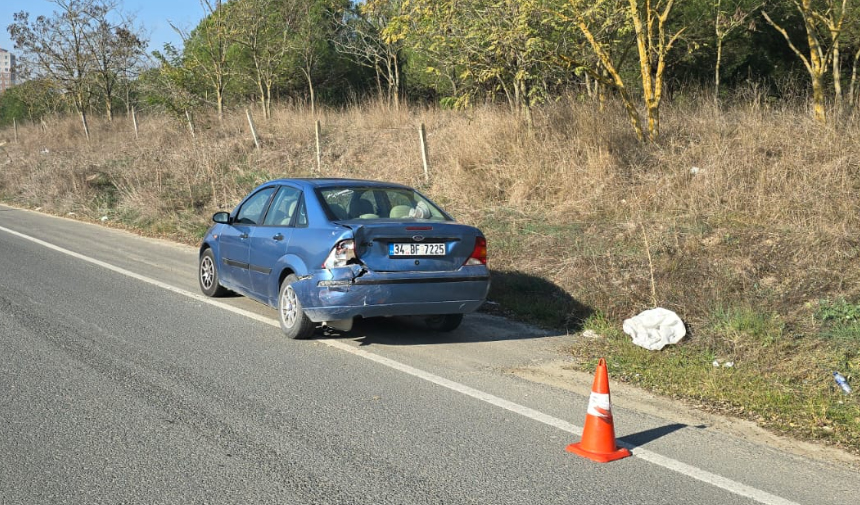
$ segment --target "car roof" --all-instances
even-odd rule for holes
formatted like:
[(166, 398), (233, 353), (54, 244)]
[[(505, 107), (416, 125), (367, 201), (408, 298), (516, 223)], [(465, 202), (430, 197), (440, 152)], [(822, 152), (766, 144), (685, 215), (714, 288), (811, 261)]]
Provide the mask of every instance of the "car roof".
[(264, 184), (278, 184), (291, 183), (314, 188), (337, 187), (387, 187), (410, 188), (402, 184), (380, 181), (344, 178), (283, 178), (270, 181)]

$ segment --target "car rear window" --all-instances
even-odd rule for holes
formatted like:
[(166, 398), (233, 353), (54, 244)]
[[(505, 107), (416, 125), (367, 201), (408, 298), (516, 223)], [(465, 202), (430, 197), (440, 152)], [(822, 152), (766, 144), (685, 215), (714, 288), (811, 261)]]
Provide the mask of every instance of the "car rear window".
[(432, 202), (413, 190), (407, 188), (385, 187), (329, 187), (319, 190), (322, 202), (330, 216), (337, 220), (349, 220), (356, 219), (371, 220), (384, 219), (446, 221), (451, 220), (441, 209)]

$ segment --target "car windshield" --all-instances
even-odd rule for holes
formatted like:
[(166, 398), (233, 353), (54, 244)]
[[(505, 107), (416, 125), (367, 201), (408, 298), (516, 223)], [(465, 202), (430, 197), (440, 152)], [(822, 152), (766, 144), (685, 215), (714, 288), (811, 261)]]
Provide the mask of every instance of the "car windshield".
[(321, 199), (330, 215), (339, 220), (362, 219), (366, 220), (383, 219), (445, 221), (451, 220), (446, 214), (433, 203), (418, 193), (408, 188), (392, 187), (328, 187), (320, 190)]

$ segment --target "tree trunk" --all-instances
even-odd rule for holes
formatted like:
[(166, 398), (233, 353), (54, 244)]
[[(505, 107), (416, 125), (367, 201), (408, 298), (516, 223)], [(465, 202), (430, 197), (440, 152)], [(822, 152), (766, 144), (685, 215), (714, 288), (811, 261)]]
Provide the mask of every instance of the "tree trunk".
[(810, 71), (813, 89), (813, 108), (815, 120), (822, 124), (826, 123), (825, 95), (823, 84), (823, 75), (826, 71), (826, 62), (822, 57), (822, 52), (819, 40), (817, 35), (815, 23), (811, 13), (811, 0), (803, 0), (805, 26), (807, 35), (807, 39), (810, 50)]
[(130, 101), (130, 91), (131, 87), (128, 85), (126, 80), (125, 93), (125, 101), (127, 113), (127, 116), (131, 117), (132, 113), (132, 108), (133, 108)]
[(647, 112), (648, 128), (649, 140), (654, 141), (659, 137), (660, 120), (659, 111), (659, 100), (652, 100), (647, 105)]
[(833, 42), (832, 55), (832, 74), (834, 85), (834, 107), (837, 114), (841, 114), (842, 110), (842, 102), (843, 94), (841, 82), (841, 73), (839, 41), (837, 37)]
[(271, 112), (272, 90), (271, 92), (272, 85), (271, 81), (267, 81), (266, 84), (265, 112), (266, 119), (271, 119)]
[(303, 68), (302, 71), (306, 79), (308, 87), (309, 93), (311, 111), (311, 115), (314, 116), (316, 115), (315, 102), (315, 92), (310, 72), (307, 68)]
[(266, 105), (266, 92), (262, 78), (258, 77), (257, 82), (258, 90), (260, 94), (260, 100), (259, 98), (260, 103), (264, 116), (267, 120), (269, 118)]
[(387, 98), (383, 90), (383, 87), (381, 82), (382, 78), (381, 77), (381, 71), (378, 64), (375, 68), (376, 85), (377, 89), (378, 97), (380, 101), (387, 100)]
[(860, 48), (857, 49), (859, 50), (855, 53), (852, 68), (852, 73), (849, 88), (849, 103), (853, 108), (857, 103), (856, 91), (857, 85), (858, 67), (858, 63), (860, 63)]
[(398, 111), (400, 110), (400, 71), (399, 60), (396, 53), (393, 57), (394, 65), (394, 70), (393, 74), (394, 82), (394, 100), (395, 110)]
[(591, 79), (589, 74), (585, 72), (584, 77), (584, 84), (586, 91), (586, 95), (591, 99), (595, 98), (595, 94), (591, 86)]
[(89, 143), (90, 139), (90, 135), (87, 118), (85, 110), (82, 107), (80, 110), (80, 115), (86, 139)]
[[(600, 80), (595, 80), (595, 89), (597, 93), (599, 105), (599, 112), (605, 112), (606, 108), (607, 96), (606, 92), (607, 90), (607, 86), (599, 81)], [(605, 76), (606, 71), (602, 70)]]
[(509, 98), (509, 103), (512, 113), (521, 113), (520, 111), (522, 103), (522, 99), (521, 80), (514, 79), (514, 92), (513, 98), (512, 102)]
[(520, 88), (522, 89), (521, 109), (526, 121), (530, 133), (533, 129), (533, 119), (529, 95), (529, 89), (528, 85), (525, 80), (521, 80)]
[(652, 73), (652, 61), (650, 49), (654, 46), (650, 40), (638, 12), (638, 3), (634, 0), (629, 1), (630, 14), (636, 35), (636, 45), (639, 53), (640, 73), (647, 117), (649, 140), (655, 141), (659, 133), (659, 109), (661, 81), (660, 77), (662, 68), (658, 68), (656, 78)]
[(812, 75), (813, 99), (813, 106), (814, 116), (817, 122), (822, 124), (826, 123), (825, 94), (824, 89), (823, 77), (820, 72)]

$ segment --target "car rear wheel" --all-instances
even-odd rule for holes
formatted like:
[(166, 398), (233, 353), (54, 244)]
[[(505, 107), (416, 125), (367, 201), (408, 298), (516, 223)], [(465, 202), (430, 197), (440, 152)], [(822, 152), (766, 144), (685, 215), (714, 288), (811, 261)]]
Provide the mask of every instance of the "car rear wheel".
[(443, 315), (438, 315), (428, 316), (425, 320), (425, 325), (429, 330), (439, 332), (449, 332), (455, 330), (461, 323), (463, 319), (463, 314), (447, 314)]
[(316, 325), (306, 316), (299, 300), (292, 286), (298, 279), (295, 275), (291, 274), (284, 279), (281, 285), (278, 301), (278, 306), (279, 320), (281, 328), (287, 337), (294, 339), (307, 339), (312, 335)]
[(200, 258), (198, 278), (201, 290), (206, 296), (213, 297), (219, 297), (225, 295), (230, 291), (220, 285), (218, 275), (215, 259), (211, 249), (206, 249), (203, 253)]

